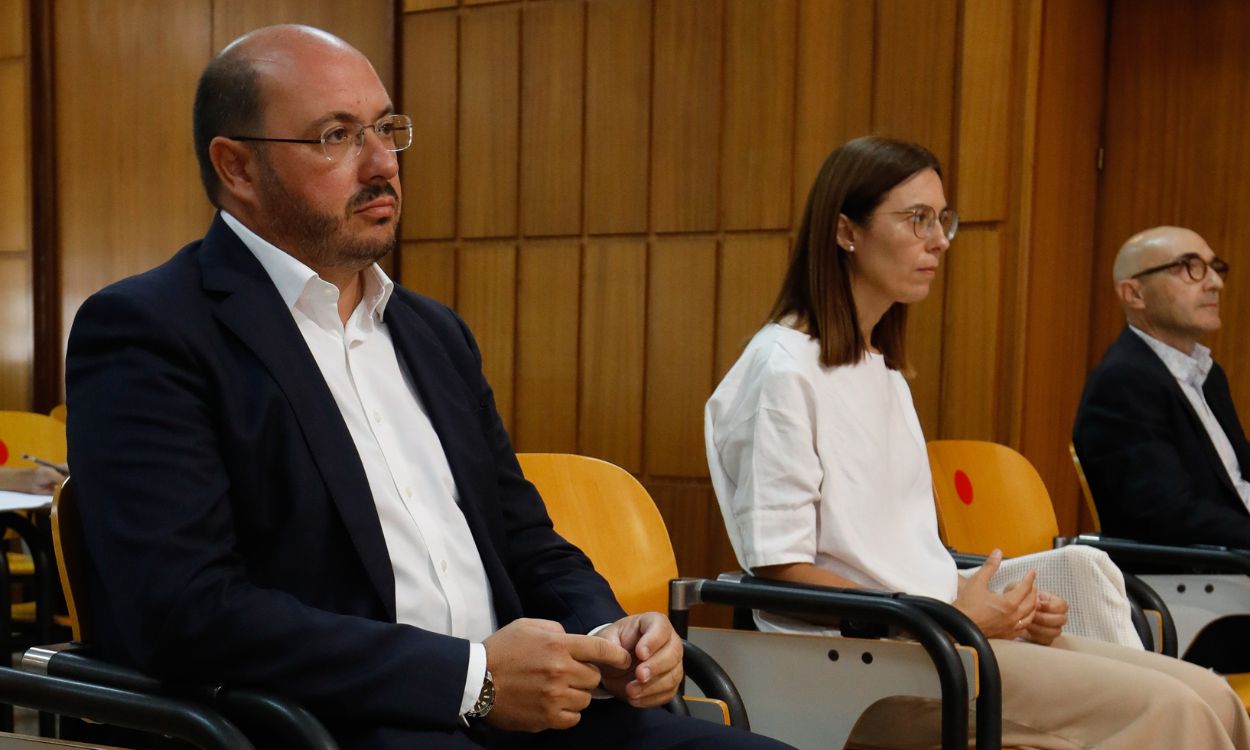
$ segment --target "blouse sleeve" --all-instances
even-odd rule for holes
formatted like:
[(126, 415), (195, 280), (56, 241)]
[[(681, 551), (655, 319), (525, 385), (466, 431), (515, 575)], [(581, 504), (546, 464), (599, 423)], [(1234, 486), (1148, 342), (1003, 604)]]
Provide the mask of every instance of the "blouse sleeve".
[(800, 562), (816, 562), (818, 513), (823, 473), (816, 447), (815, 401), (811, 382), (795, 369), (766, 368), (756, 383), (743, 383), (730, 404), (719, 403), (715, 395), (707, 406), (705, 421), (711, 476), (727, 529), (740, 565), (748, 571), (763, 566)]

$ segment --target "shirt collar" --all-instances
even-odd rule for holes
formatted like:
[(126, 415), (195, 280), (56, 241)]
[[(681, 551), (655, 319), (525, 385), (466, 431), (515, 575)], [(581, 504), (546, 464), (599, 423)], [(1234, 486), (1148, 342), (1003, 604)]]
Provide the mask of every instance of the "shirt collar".
[[(308, 289), (317, 286), (316, 281), (326, 284), (313, 270), (294, 257), (258, 235), (223, 209), (220, 213), (223, 220), (235, 233), (266, 271), (288, 309), (293, 309)], [(364, 287), (361, 303), (369, 316), (380, 322), (393, 291), (394, 284), (377, 263), (373, 263), (362, 276)]]
[(1181, 383), (1190, 385), (1201, 390), (1214, 363), (1209, 348), (1197, 342), (1192, 355), (1188, 355), (1158, 340), (1131, 324), (1129, 328), (1142, 339), (1163, 362), (1175, 379)]

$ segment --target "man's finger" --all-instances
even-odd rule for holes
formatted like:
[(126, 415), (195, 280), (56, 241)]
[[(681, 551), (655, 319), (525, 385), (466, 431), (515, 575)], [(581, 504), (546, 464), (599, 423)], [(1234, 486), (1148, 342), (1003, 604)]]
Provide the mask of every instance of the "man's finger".
[(607, 639), (594, 636), (566, 634), (565, 643), (570, 655), (576, 660), (580, 662), (611, 667), (619, 670), (628, 668), (631, 662), (631, 655), (623, 648)]

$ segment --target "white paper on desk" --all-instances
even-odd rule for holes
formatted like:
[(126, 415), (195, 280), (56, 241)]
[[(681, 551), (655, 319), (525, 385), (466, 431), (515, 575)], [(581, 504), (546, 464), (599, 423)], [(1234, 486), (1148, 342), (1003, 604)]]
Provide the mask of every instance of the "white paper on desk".
[(0, 511), (29, 510), (49, 507), (54, 496), (48, 495), (32, 494), (12, 491), (0, 490)]

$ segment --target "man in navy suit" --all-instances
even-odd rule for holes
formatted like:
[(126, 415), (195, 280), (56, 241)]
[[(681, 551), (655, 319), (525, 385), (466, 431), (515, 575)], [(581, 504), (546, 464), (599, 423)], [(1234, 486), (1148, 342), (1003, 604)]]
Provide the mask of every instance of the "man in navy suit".
[(1250, 549), (1250, 448), (1235, 409), (1225, 373), (1199, 340), (1220, 328), (1219, 301), (1228, 267), (1198, 234), (1180, 227), (1159, 227), (1136, 234), (1120, 250), (1113, 266), (1116, 290), (1128, 324), (1087, 380), (1072, 435), (1106, 535), (1167, 544), (1212, 544)]
[(195, 144), (206, 191), (219, 211), (206, 235), (158, 268), (108, 287), (85, 302), (74, 323), (67, 362), (70, 452), (82, 510), (99, 638), (105, 656), (173, 680), (215, 681), (268, 688), (300, 701), (322, 718), (345, 746), (362, 748), (587, 747), (781, 747), (769, 740), (656, 710), (673, 696), (682, 676), (680, 640), (658, 612), (627, 617), (583, 554), (555, 534), (538, 493), (524, 480), (498, 414), (470, 331), (450, 309), (393, 285), (375, 262), (394, 247), (402, 200), (396, 153), (411, 143), (411, 122), (396, 112), (368, 60), (336, 37), (305, 26), (261, 29), (232, 43), (209, 63), (199, 83), (194, 114)]

